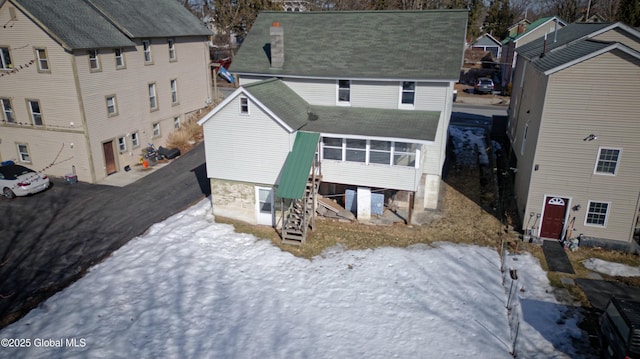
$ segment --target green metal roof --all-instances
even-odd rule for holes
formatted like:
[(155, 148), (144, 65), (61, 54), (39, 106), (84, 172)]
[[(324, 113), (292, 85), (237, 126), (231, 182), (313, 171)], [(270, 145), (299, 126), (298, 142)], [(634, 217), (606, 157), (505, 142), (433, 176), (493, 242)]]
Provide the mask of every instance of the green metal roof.
[(245, 85), (244, 89), (264, 105), (281, 120), (294, 130), (298, 130), (344, 135), (391, 138), (424, 141), (434, 141), (440, 117), (440, 111), (424, 111), (364, 108), (335, 106), (315, 106), (308, 103), (279, 79), (270, 79)]
[[(232, 63), (230, 71), (239, 74), (255, 74), (279, 76), (295, 76), (325, 78), (347, 78), (437, 80), (457, 81), (462, 64), (468, 12), (464, 10), (435, 10), (431, 11), (351, 11), (329, 12), (261, 12), (258, 16)], [(273, 69), (270, 65), (270, 28), (273, 22), (279, 22), (284, 32), (284, 65), (282, 69)]]
[(299, 199), (303, 197), (305, 189), (310, 173), (311, 166), (316, 152), (320, 135), (319, 133), (301, 132), (297, 132), (295, 141), (292, 150), (288, 155), (283, 168), (276, 193), (276, 197), (290, 199)]
[(206, 36), (212, 34), (200, 21), (178, 2), (173, 0), (15, 0), (10, 0), (15, 6), (26, 13), (32, 20), (38, 24), (67, 50), (106, 48), (115, 48), (135, 46), (131, 38), (153, 37)]
[[(502, 44), (505, 45), (512, 41), (514, 41), (524, 36), (538, 27), (555, 17), (551, 16), (549, 17), (544, 17), (539, 19), (535, 21), (530, 24), (526, 25), (526, 30), (522, 33), (518, 34), (514, 36), (510, 36), (506, 38), (502, 41)], [(558, 18), (558, 21), (562, 22), (564, 24), (566, 23), (562, 20)]]

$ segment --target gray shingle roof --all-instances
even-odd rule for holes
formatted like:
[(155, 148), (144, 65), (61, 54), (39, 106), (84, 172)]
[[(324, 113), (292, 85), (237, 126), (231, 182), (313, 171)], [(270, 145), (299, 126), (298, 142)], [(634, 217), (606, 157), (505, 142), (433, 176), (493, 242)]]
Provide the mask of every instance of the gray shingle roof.
[(544, 57), (531, 61), (535, 68), (542, 72), (550, 70), (572, 62), (610, 46), (611, 46), (611, 43), (585, 39), (570, 44), (563, 48), (557, 48), (555, 51), (547, 52)]
[[(571, 42), (577, 40), (611, 25), (612, 24), (598, 23), (573, 23), (558, 29), (557, 34), (552, 33), (547, 36), (547, 41), (546, 48), (547, 52)], [(518, 53), (528, 59), (532, 59), (538, 57), (543, 52), (544, 46), (544, 36), (517, 48)]]
[(198, 19), (175, 0), (9, 0), (13, 3), (37, 23), (64, 47), (69, 50), (101, 48), (113, 48), (133, 46), (132, 38), (143, 37), (175, 37), (193, 35), (210, 35), (209, 30), (200, 23)]
[(281, 81), (276, 79), (265, 80), (244, 86), (245, 90), (266, 106), (277, 116), (295, 130), (346, 135), (407, 139), (412, 139), (422, 141), (434, 141), (441, 112), (433, 111), (419, 111), (342, 107), (316, 106), (309, 104)]
[[(462, 63), (467, 21), (467, 10), (438, 10), (434, 11), (355, 11), (333, 12), (263, 12), (259, 14), (231, 66), (231, 71), (240, 74), (264, 74), (276, 76), (295, 76), (329, 78), (407, 79), (422, 80), (457, 80)], [(278, 21), (284, 31), (284, 68), (278, 70), (270, 68), (268, 45), (270, 41), (269, 30), (272, 23)]]

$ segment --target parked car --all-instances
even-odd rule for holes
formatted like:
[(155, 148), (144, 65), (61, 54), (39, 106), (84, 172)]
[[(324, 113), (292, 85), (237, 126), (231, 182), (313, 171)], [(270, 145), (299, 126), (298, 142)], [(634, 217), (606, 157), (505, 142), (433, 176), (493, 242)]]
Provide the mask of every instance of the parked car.
[(605, 308), (604, 312), (600, 318), (600, 324), (598, 328), (598, 333), (601, 349), (601, 355), (603, 358), (626, 359), (640, 358), (640, 302), (636, 301), (612, 297)]
[(0, 166), (0, 189), (4, 196), (11, 199), (17, 196), (24, 196), (46, 190), (50, 185), (50, 179), (45, 175), (23, 166), (15, 164), (7, 164), (9, 165)]
[(492, 93), (494, 89), (494, 84), (492, 79), (490, 78), (483, 77), (478, 79), (474, 87), (474, 92), (477, 93)]

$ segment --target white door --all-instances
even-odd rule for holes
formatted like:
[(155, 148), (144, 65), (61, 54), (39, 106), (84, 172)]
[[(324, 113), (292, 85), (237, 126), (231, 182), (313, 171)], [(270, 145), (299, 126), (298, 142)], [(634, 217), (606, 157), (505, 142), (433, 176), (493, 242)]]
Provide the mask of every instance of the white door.
[(256, 210), (257, 224), (266, 225), (273, 225), (273, 192), (272, 188), (262, 187), (256, 187)]

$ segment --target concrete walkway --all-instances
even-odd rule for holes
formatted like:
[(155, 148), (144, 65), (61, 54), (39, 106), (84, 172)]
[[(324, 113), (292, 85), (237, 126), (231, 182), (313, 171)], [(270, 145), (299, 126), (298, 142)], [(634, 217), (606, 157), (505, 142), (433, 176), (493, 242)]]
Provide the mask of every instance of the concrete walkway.
[(84, 183), (69, 184), (61, 179), (53, 179), (54, 186), (46, 191), (32, 196), (0, 201), (0, 261), (0, 328), (18, 319), (35, 306), (81, 277), (88, 268), (104, 259), (131, 239), (142, 234), (153, 224), (161, 221), (210, 195), (210, 187), (205, 168), (204, 147), (201, 143), (191, 151), (161, 167), (155, 168), (141, 177), (131, 176), (130, 170), (110, 179), (112, 185), (95, 185)]

